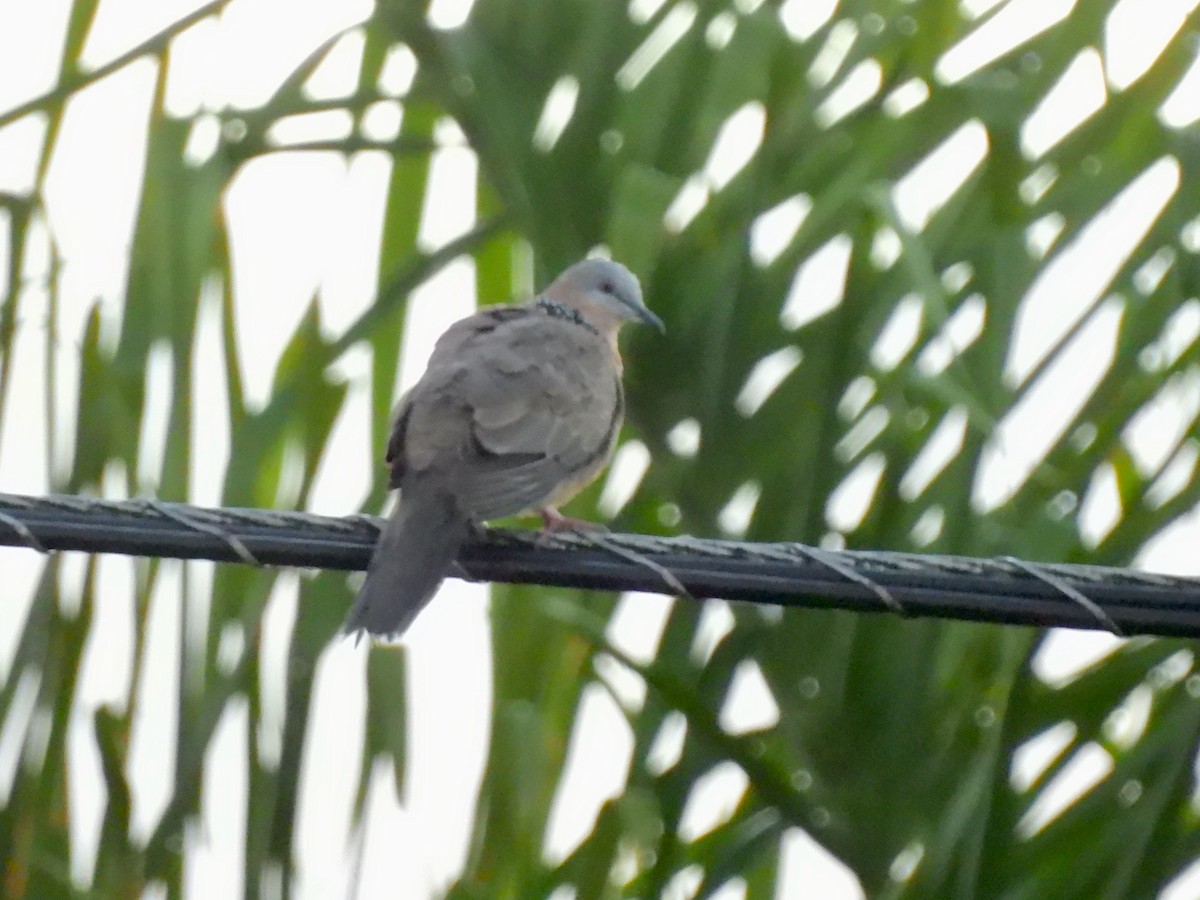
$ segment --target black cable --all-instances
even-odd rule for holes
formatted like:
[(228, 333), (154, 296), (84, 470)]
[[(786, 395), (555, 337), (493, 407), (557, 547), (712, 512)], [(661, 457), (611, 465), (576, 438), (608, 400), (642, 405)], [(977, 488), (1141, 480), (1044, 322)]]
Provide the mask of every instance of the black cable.
[[(792, 543), (765, 544), (692, 538), (607, 535), (600, 542), (564, 533), (542, 537), (531, 531), (483, 529), (459, 555), (458, 566), (473, 579), (608, 590), (669, 591), (663, 569), (692, 595), (770, 604), (830, 607), (862, 611), (887, 611), (889, 596), (908, 614), (1037, 626), (1116, 627), (1123, 633), (1200, 636), (1200, 580), (1105, 567), (870, 551), (819, 551)], [(42, 550), (70, 550), (348, 570), (366, 568), (380, 520), (366, 516), (338, 518), (266, 510), (212, 509), (150, 501), (105, 501), (73, 496), (30, 497), (0, 493), (0, 543)]]

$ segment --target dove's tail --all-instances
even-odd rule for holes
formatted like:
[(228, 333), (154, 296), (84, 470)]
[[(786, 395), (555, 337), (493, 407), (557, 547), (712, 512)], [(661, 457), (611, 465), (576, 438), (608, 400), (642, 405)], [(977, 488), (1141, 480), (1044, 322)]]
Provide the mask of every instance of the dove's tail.
[(365, 629), (369, 634), (397, 636), (405, 631), (435, 593), (469, 532), (469, 520), (459, 509), (453, 498), (444, 493), (415, 486), (402, 493), (402, 503), (380, 533), (366, 577), (344, 626), (346, 634)]

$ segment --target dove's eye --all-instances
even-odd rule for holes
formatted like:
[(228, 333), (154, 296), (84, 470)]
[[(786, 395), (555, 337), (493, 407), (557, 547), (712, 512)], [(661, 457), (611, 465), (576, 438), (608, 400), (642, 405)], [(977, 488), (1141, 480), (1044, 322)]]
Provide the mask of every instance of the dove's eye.
[(615, 285), (610, 281), (603, 281), (600, 286), (600, 292), (607, 294), (615, 294)]

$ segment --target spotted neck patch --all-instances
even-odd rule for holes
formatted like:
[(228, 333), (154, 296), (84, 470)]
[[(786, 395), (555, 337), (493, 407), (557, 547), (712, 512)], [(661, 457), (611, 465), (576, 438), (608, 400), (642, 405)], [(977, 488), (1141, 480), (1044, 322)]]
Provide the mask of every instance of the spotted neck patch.
[(539, 297), (535, 305), (551, 317), (564, 319), (584, 328), (599, 337), (599, 331), (589, 322), (585, 319), (579, 311), (560, 303), (544, 297)]

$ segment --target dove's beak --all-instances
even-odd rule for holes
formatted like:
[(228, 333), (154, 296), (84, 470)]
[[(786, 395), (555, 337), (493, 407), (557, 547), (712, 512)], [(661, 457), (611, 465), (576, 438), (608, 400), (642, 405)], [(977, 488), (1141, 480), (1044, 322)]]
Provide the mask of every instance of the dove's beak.
[(666, 331), (665, 326), (661, 319), (645, 306), (641, 306), (636, 309), (638, 318), (641, 323), (653, 326), (661, 333), (665, 335)]

